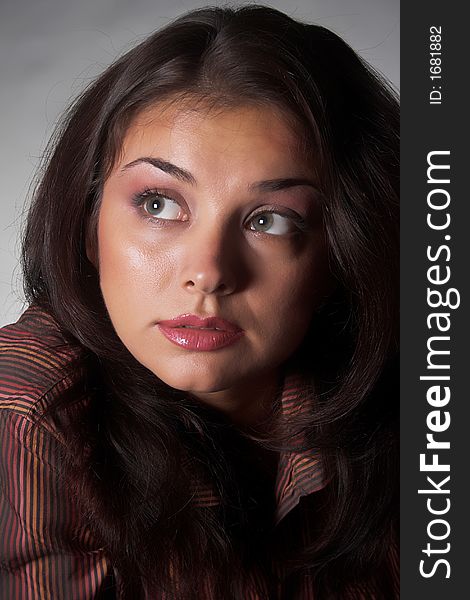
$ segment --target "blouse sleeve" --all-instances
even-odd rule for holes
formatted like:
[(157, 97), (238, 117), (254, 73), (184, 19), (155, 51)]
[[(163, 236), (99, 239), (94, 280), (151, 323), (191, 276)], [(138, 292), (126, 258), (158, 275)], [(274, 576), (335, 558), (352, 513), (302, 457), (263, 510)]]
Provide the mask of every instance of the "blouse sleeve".
[(9, 410), (0, 410), (0, 598), (12, 600), (100, 600), (114, 598), (112, 568), (103, 550), (96, 548), (90, 534), (81, 523), (76, 506), (61, 484), (58, 474), (57, 462), (59, 454), (59, 442), (45, 428), (35, 427), (32, 435), (26, 435), (31, 423), (25, 415)]

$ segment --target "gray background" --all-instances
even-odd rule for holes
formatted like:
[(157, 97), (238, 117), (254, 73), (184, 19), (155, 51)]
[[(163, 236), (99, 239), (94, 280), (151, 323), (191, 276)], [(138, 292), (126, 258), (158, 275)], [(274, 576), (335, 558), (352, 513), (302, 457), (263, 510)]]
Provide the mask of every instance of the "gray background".
[[(24, 308), (21, 283), (21, 274), (18, 264), (20, 231), (32, 181), (44, 148), (58, 118), (74, 96), (119, 55), (134, 45), (148, 34), (189, 9), (210, 4), (201, 0), (86, 0), (71, 2), (60, 0), (0, 0), (0, 163), (2, 192), (0, 206), (0, 325), (16, 320)], [(320, 24), (333, 30), (351, 44), (353, 48), (378, 69), (398, 88), (399, 84), (399, 0), (282, 0), (275, 2), (263, 2), (284, 11), (294, 18)], [(211, 2), (220, 6), (226, 2)]]

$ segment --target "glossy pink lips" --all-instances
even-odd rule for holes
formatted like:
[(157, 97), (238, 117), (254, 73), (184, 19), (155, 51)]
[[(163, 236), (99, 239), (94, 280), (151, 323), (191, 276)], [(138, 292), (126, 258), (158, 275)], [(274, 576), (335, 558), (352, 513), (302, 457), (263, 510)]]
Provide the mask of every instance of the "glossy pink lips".
[(243, 330), (226, 320), (218, 317), (201, 318), (195, 315), (181, 315), (174, 319), (157, 322), (159, 329), (168, 340), (181, 347), (189, 350), (204, 351), (210, 351), (219, 349), (227, 346), (237, 341), (243, 334)]

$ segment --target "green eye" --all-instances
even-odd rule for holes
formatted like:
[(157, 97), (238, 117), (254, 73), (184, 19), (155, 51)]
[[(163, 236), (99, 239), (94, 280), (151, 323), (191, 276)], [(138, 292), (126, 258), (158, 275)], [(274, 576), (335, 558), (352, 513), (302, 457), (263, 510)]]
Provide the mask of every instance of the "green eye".
[(267, 213), (259, 215), (253, 218), (252, 222), (254, 230), (261, 231), (267, 231), (272, 225), (274, 221), (272, 214)]
[(167, 197), (159, 195), (154, 195), (146, 200), (143, 205), (146, 212), (150, 215), (160, 219), (175, 220), (181, 220), (181, 208), (179, 204), (173, 200)]
[(250, 221), (250, 230), (254, 231), (267, 233), (273, 235), (281, 235), (289, 233), (294, 229), (290, 218), (271, 212), (256, 214)]

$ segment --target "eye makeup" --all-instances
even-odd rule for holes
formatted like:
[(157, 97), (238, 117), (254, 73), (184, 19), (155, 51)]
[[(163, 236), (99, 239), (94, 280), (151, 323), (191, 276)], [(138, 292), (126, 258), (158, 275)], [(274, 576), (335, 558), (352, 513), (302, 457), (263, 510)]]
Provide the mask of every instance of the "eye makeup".
[[(141, 192), (132, 195), (131, 200), (132, 205), (141, 212), (142, 216), (147, 220), (151, 222), (162, 221), (187, 221), (189, 217), (187, 211), (184, 211), (180, 201), (177, 200), (163, 190), (146, 188)], [(151, 201), (153, 201), (153, 208), (157, 213), (153, 214), (144, 207)]]
[[(301, 232), (307, 232), (310, 230), (310, 226), (308, 222), (296, 212), (288, 209), (274, 206), (264, 206), (250, 215), (247, 223), (252, 223), (257, 218), (263, 217), (265, 215), (279, 216), (290, 223), (290, 231), (286, 231), (285, 233), (292, 233), (297, 230)], [(255, 228), (251, 230), (258, 231)], [(273, 233), (272, 233), (270, 235), (277, 235)], [(267, 230), (265, 233), (269, 233)], [(281, 235), (283, 234), (276, 234)]]
[[(288, 208), (271, 205), (266, 205), (260, 207), (250, 214), (245, 223), (245, 228), (256, 233), (268, 235), (273, 237), (286, 236), (302, 232), (308, 232), (311, 228), (310, 224), (296, 212)], [(188, 213), (183, 210), (181, 202), (176, 200), (169, 194), (162, 190), (146, 188), (141, 192), (134, 194), (131, 200), (134, 207), (138, 209), (147, 221), (153, 224), (168, 221), (186, 222), (189, 218)], [(148, 205), (151, 201), (153, 205), (151, 210)], [(149, 211), (156, 210), (155, 214)], [(256, 225), (256, 218), (259, 222)]]

